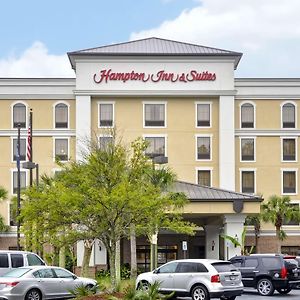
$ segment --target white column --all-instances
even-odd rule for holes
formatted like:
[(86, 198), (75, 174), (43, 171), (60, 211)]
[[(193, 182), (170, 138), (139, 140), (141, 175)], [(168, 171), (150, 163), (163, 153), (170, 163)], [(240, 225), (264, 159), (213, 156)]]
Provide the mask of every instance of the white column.
[(89, 96), (76, 96), (76, 160), (81, 160), (83, 157), (83, 153), (84, 153), (89, 150), (88, 149), (88, 143), (90, 142), (91, 138), (91, 97)]
[(234, 121), (235, 117), (234, 110), (234, 96), (220, 96), (219, 101), (219, 187), (222, 188), (233, 191), (235, 190), (235, 150), (234, 127)]
[[(226, 214), (228, 215), (224, 215), (224, 235), (227, 235), (238, 239), (239, 242), (241, 242), (242, 234), (244, 226), (246, 215), (242, 214)], [(225, 260), (237, 255), (241, 255), (241, 248), (237, 246), (236, 248), (233, 243), (231, 241), (224, 239), (224, 252), (225, 250), (224, 256)]]
[(204, 226), (206, 237), (205, 235), (206, 246), (205, 244), (206, 258), (209, 259), (219, 259), (219, 240), (220, 226), (214, 225), (208, 225)]

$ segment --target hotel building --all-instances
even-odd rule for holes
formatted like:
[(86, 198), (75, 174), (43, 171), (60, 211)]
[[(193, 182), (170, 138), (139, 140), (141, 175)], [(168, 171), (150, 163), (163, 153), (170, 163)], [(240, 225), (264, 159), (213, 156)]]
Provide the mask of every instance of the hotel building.
[[(185, 207), (185, 217), (199, 225), (199, 231), (192, 237), (165, 232), (159, 234), (158, 241), (159, 263), (163, 263), (171, 259), (185, 257), (228, 258), (240, 252), (232, 244), (220, 238), (221, 233), (241, 238), (245, 216), (259, 213), (261, 198), (267, 199), (272, 195), (289, 195), (294, 206), (299, 207), (298, 149), (300, 130), (299, 114), (300, 100), (300, 79), (262, 78), (235, 78), (234, 73), (242, 57), (242, 53), (156, 38), (139, 40), (67, 53), (77, 78), (0, 78), (0, 185), (6, 188), (11, 196), (15, 195), (17, 186), (16, 155), (17, 123), (21, 123), (21, 159), (26, 160), (26, 150), (29, 108), (33, 110), (33, 161), (39, 164), (41, 173), (54, 174), (58, 169), (55, 160), (56, 155), (63, 161), (80, 158), (84, 139), (91, 138), (95, 133), (101, 143), (111, 138), (107, 135), (107, 128), (116, 128), (126, 144), (140, 136), (150, 142), (147, 153), (150, 157), (168, 156), (168, 164), (179, 177), (174, 189), (186, 193), (191, 202)], [(300, 228), (298, 222), (291, 222), (283, 226), (289, 237), (283, 242), (282, 251), (292, 253), (300, 251)], [(276, 252), (275, 229), (266, 223), (260, 232), (259, 247), (260, 252)], [(139, 267), (147, 267), (149, 263), (149, 244), (141, 238), (137, 247)], [(12, 225), (10, 233), (1, 235), (0, 249), (16, 246), (16, 228)], [(102, 247), (95, 247), (91, 265), (106, 265), (106, 256)], [(10, 200), (0, 203), (0, 210), (7, 224), (13, 225), (10, 214)], [(28, 186), (28, 170), (21, 169), (21, 186)], [(128, 241), (123, 242), (123, 262), (129, 262)], [(254, 243), (253, 229), (250, 225), (247, 236), (247, 246)]]

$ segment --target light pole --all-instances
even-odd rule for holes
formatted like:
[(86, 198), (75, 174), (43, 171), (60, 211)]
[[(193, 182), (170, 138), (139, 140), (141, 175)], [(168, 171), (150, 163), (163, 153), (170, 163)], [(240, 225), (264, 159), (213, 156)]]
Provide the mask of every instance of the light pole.
[(20, 162), (20, 124), (18, 124), (18, 128), (17, 145), (17, 250), (20, 250), (20, 222), (19, 218), (20, 212), (20, 204), (21, 200), (20, 196), (21, 184)]

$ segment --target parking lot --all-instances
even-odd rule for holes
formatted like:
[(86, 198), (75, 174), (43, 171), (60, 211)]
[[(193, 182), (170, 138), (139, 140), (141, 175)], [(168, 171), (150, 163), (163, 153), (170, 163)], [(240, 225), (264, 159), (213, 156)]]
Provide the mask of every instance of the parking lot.
[(275, 291), (273, 295), (274, 296), (261, 296), (253, 289), (246, 289), (246, 290), (242, 296), (236, 298), (236, 300), (270, 300), (274, 299), (274, 300), (278, 299), (283, 300), (287, 299), (292, 300), (296, 300), (300, 299), (300, 290), (292, 290), (289, 294), (285, 295), (282, 295), (278, 293)]

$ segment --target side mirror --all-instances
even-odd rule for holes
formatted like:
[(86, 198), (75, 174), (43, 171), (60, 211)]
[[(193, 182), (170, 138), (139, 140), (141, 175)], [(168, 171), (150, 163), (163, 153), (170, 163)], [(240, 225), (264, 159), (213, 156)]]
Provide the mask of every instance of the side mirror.
[(159, 269), (155, 269), (153, 272), (154, 274), (158, 274), (159, 273)]
[(76, 277), (78, 276), (74, 275), (71, 277), (75, 280), (78, 278)]

